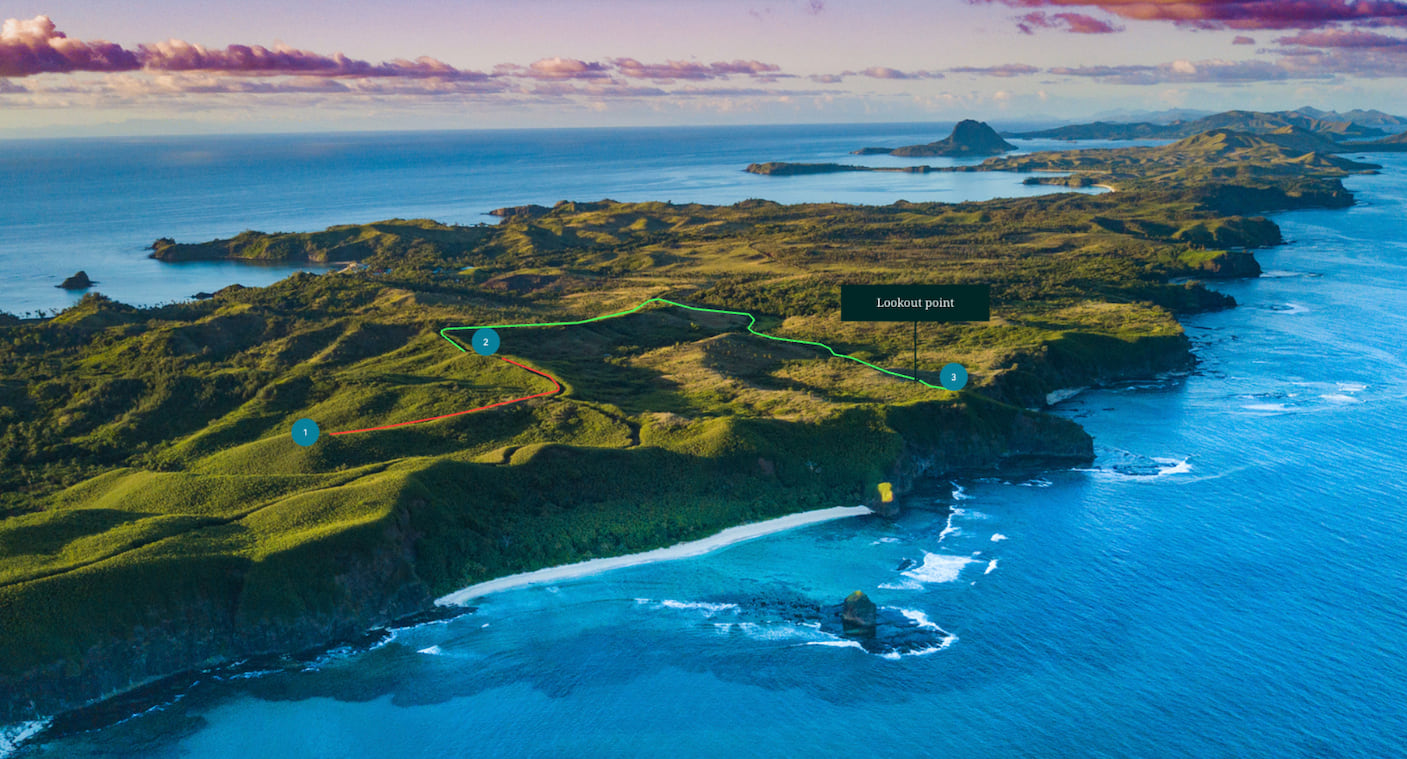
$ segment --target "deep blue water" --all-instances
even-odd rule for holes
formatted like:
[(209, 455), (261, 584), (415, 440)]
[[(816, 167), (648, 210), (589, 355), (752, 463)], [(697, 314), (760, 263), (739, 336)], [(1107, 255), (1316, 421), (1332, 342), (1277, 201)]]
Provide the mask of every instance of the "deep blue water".
[[(848, 155), (858, 147), (929, 142), (947, 134), (950, 124), (865, 125), (480, 131), (0, 141), (0, 310), (16, 314), (64, 308), (82, 296), (53, 288), (80, 268), (99, 284), (94, 290), (137, 306), (179, 300), (236, 282), (251, 286), (271, 283), (297, 269), (208, 262), (165, 264), (146, 258), (150, 244), (160, 236), (193, 243), (254, 229), (268, 232), (317, 230), (333, 225), (396, 218), (429, 218), (459, 225), (495, 221), (485, 213), (503, 206), (571, 200), (669, 201), (729, 204), (754, 197), (790, 202), (890, 203), (898, 199), (960, 201), (1049, 193), (1062, 188), (1024, 186), (1017, 174), (837, 174), (790, 178), (744, 174), (746, 164), (762, 161), (836, 161), (869, 165), (954, 164), (974, 161)], [(1022, 148), (1049, 147), (1057, 143), (1024, 141)]]
[[(41, 742), (35, 756), (266, 757), (670, 757), (864, 755), (878, 757), (1390, 757), (1407, 755), (1407, 502), (1401, 491), (1407, 476), (1407, 312), (1407, 156), (1389, 156), (1385, 174), (1348, 180), (1362, 202), (1348, 211), (1296, 212), (1277, 216), (1291, 244), (1258, 253), (1268, 276), (1225, 285), (1242, 307), (1187, 320), (1201, 364), (1191, 377), (1085, 393), (1061, 406), (1096, 436), (1098, 466), (1026, 482), (960, 482), (951, 517), (937, 499), (916, 499), (897, 522), (863, 516), (775, 535), (704, 556), (490, 596), (470, 616), (404, 631), (376, 650), (330, 656), (300, 671), (202, 682), (171, 703), (98, 732)], [(851, 647), (790, 609), (833, 603), (857, 587), (870, 594), (892, 620), (907, 621), (906, 644), (888, 657)]]

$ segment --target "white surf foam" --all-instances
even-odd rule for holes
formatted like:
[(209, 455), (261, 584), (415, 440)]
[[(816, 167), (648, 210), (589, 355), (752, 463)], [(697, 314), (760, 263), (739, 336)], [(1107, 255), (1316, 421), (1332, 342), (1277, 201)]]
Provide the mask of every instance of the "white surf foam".
[(692, 610), (703, 611), (707, 617), (711, 617), (720, 612), (740, 609), (737, 604), (727, 603), (689, 602), (667, 599), (659, 602), (658, 607), (681, 610)]
[(903, 575), (921, 583), (936, 583), (951, 582), (957, 580), (963, 568), (973, 561), (970, 557), (946, 555), (924, 552), (924, 562), (919, 566), (903, 571)]
[(433, 645), (426, 648), (418, 650), (417, 653), (428, 655), (438, 655), (442, 654), (442, 649), (437, 645)]
[(1008, 539), (1007, 536), (1000, 533), (996, 533), (990, 537), (991, 542), (998, 542), (1003, 541)]
[(881, 655), (882, 658), (892, 661), (896, 661), (906, 657), (918, 657), (925, 656), (942, 651), (950, 647), (953, 643), (957, 641), (957, 636), (949, 635), (942, 640), (938, 645), (926, 648), (908, 652), (889, 652)]
[(856, 648), (864, 651), (863, 645), (857, 641), (840, 639), (834, 640), (827, 640), (807, 641), (805, 645), (834, 647), (841, 648)]
[(944, 636), (937, 645), (909, 652), (889, 652), (881, 654), (882, 658), (892, 661), (896, 661), (904, 657), (913, 657), (924, 656), (944, 650), (958, 640), (957, 636), (943, 629), (929, 619), (926, 613), (920, 610), (891, 607), (885, 607), (897, 610), (901, 614), (912, 621), (921, 629), (940, 633)]
[(1192, 470), (1190, 463), (1190, 457), (1181, 459), (1157, 457), (1153, 457), (1153, 460), (1162, 466), (1154, 477), (1188, 473)]
[(0, 726), (0, 759), (5, 759), (13, 755), (27, 742), (49, 726), (51, 719), (29, 721), (7, 726)]
[(954, 517), (962, 511), (959, 509), (954, 509), (948, 516), (946, 520), (944, 529), (940, 533), (938, 539), (940, 543), (951, 534), (959, 534), (961, 531), (953, 522)]
[(971, 497), (962, 485), (955, 483), (950, 483), (954, 486), (950, 497), (954, 501), (962, 501), (971, 499)]
[(1098, 468), (1077, 470), (1104, 479), (1119, 479), (1152, 480), (1162, 477), (1190, 473), (1193, 469), (1189, 457), (1180, 458), (1170, 457), (1148, 457), (1145, 461), (1152, 464), (1138, 463), (1134, 466), (1127, 466), (1121, 469), (1121, 465), (1117, 465), (1113, 468), (1098, 467)]
[(998, 559), (992, 559), (988, 564), (984, 571), (984, 575), (989, 574), (994, 571), (997, 567), (998, 563)]
[(808, 625), (776, 624), (762, 624), (747, 622), (737, 623), (737, 629), (752, 639), (764, 641), (792, 640), (801, 639), (808, 642), (815, 642), (835, 639), (835, 637)]
[(932, 622), (928, 617), (924, 611), (904, 608), (886, 607), (887, 608), (893, 608), (902, 615), (915, 623), (919, 628), (933, 631), (944, 632), (937, 624)]

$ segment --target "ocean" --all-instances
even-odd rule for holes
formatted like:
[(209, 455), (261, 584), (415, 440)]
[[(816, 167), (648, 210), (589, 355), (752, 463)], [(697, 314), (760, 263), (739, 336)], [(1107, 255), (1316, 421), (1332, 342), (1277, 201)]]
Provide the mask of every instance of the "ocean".
[[(809, 756), (856, 753), (874, 757), (1391, 757), (1407, 755), (1407, 500), (1400, 489), (1407, 478), (1407, 348), (1400, 337), (1407, 332), (1407, 155), (1373, 157), (1386, 171), (1345, 181), (1361, 201), (1351, 210), (1278, 213), (1288, 245), (1258, 252), (1266, 276), (1220, 285), (1241, 307), (1185, 320), (1200, 362), (1190, 375), (1078, 393), (1057, 408), (1095, 435), (1097, 464), (1023, 481), (940, 482), (932, 494), (910, 499), (901, 518), (850, 517), (748, 541), (700, 556), (487, 595), (462, 617), (398, 631), (371, 650), (337, 650), (292, 670), (210, 674), (142, 712), (93, 732), (41, 737), (20, 754), (38, 757), (630, 757)], [(866, 650), (836, 635), (820, 611), (858, 588), (875, 600), (895, 644)], [(390, 197), (384, 207), (309, 212), (300, 227), (398, 214)], [(741, 137), (708, 143), (732, 157), (822, 160), (797, 140), (790, 153), (739, 149)], [(548, 199), (562, 192), (515, 187), (501, 200), (463, 205), (464, 221), (484, 207)], [(672, 190), (661, 165), (654, 197), (722, 200), (723, 187)], [(775, 179), (757, 185), (789, 200), (809, 191)], [(646, 197), (580, 179), (589, 196)], [(678, 175), (687, 184), (709, 173), (692, 163)], [(844, 199), (897, 199), (871, 187)], [(414, 215), (435, 215), (428, 194)], [(195, 235), (228, 234), (233, 221)]]

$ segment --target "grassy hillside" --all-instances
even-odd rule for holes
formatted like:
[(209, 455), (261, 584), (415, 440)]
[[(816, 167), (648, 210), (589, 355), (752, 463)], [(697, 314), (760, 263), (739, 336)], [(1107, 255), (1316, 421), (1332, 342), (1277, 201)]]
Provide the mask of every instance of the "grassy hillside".
[[(1026, 168), (1056, 168), (1078, 159), (1080, 171), (1118, 177), (1123, 192), (945, 204), (783, 206), (755, 200), (728, 207), (600, 202), (517, 209), (494, 228), (397, 220), (310, 233), (258, 234), (192, 245), (160, 241), (157, 252), (167, 258), (357, 260), (365, 265), (339, 273), (295, 276), (264, 289), (229, 288), (204, 301), (138, 310), (93, 295), (53, 319), (0, 324), (0, 722), (69, 704), (198, 664), (314, 645), (423, 608), (440, 592), (506, 573), (674, 543), (746, 521), (812, 508), (873, 500), (880, 480), (906, 489), (919, 477), (1088, 461), (1091, 440), (1073, 423), (1035, 411), (1050, 390), (1186, 368), (1191, 357), (1175, 314), (1230, 305), (1195, 279), (1248, 273), (1241, 247), (1278, 242), (1275, 225), (1253, 214), (1294, 204), (1350, 202), (1337, 179), (1348, 167), (1219, 138), (1142, 157), (1019, 156)], [(306, 450), (291, 443), (290, 424), (310, 416), (326, 433), (442, 414), (547, 389), (548, 382), (499, 361), (457, 351), (435, 333), (447, 325), (575, 320), (623, 309), (651, 296), (757, 314), (761, 332), (824, 342), (878, 365), (909, 369), (912, 325), (840, 322), (840, 283), (990, 283), (994, 319), (982, 324), (922, 325), (918, 372), (930, 380), (950, 360), (968, 366), (973, 382), (962, 394), (927, 389), (806, 348), (751, 339), (741, 318), (661, 308), (586, 326), (502, 331), (502, 354), (561, 378), (562, 394), (433, 424), (324, 439)]]
[(1316, 151), (1313, 136), (1292, 132), (1264, 135), (1220, 129), (1198, 134), (1167, 145), (1033, 153), (989, 159), (978, 167), (964, 167), (960, 170), (1071, 171), (1121, 189), (1203, 185), (1240, 185), (1265, 188), (1278, 187), (1295, 196), (1304, 182), (1284, 182), (1309, 177), (1342, 177), (1351, 173), (1377, 170), (1378, 166)]

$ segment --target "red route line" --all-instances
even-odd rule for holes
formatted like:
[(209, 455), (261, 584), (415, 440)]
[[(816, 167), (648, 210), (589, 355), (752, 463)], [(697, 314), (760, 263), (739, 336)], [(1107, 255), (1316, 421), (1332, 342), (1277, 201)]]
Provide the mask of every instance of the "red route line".
[(421, 419), (368, 428), (341, 431), (328, 433), (334, 436), (392, 429), (431, 422), (464, 415), (517, 403), (536, 398), (550, 396), (562, 391), (562, 386), (558, 380), (549, 374), (532, 368), (507, 358), (494, 356), (500, 360), (547, 379), (552, 382), (554, 386), (551, 390), (514, 399), (502, 401), (462, 411)]

